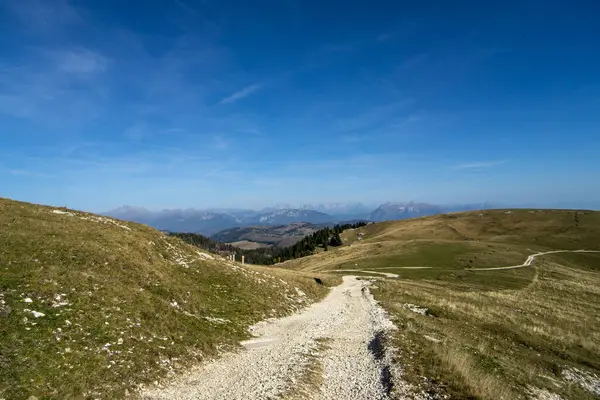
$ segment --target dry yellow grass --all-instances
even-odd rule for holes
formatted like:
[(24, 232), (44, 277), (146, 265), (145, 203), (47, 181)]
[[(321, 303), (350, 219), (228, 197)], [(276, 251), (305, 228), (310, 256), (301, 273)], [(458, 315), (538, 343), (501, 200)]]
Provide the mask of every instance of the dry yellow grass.
[(472, 392), (476, 397), (503, 400), (511, 400), (519, 397), (519, 395), (502, 381), (494, 375), (482, 372), (478, 366), (476, 358), (469, 353), (450, 347), (439, 350), (439, 358), (440, 362), (448, 366), (450, 370), (461, 378), (466, 386), (472, 390)]
[[(564, 381), (560, 372), (569, 365), (597, 373), (600, 368), (600, 322), (597, 317), (600, 313), (600, 278), (596, 271), (585, 271), (573, 265), (551, 261), (543, 261), (536, 265), (538, 276), (530, 285), (516, 290), (495, 290), (492, 281), (488, 290), (466, 292), (444, 282), (402, 281), (387, 280), (377, 284), (381, 287), (374, 292), (382, 304), (397, 320), (402, 329), (395, 343), (401, 348), (405, 346), (417, 352), (416, 360), (426, 366), (436, 364), (435, 368), (412, 367), (416, 374), (434, 375), (449, 384), (455, 396), (473, 396), (484, 399), (517, 398), (524, 396), (529, 386), (543, 388), (567, 398), (579, 399), (594, 398), (591, 394)], [(432, 316), (422, 316), (405, 309), (406, 302), (430, 308)], [(426, 336), (436, 338), (440, 343), (429, 341)], [(556, 381), (562, 382), (560, 388), (555, 385)]]
[[(315, 271), (353, 269), (381, 270), (400, 274), (402, 279), (379, 279), (372, 291), (400, 328), (390, 342), (399, 350), (397, 362), (404, 366), (405, 378), (425, 391), (450, 395), (454, 398), (503, 399), (529, 398), (532, 388), (558, 394), (565, 399), (592, 399), (595, 395), (564, 379), (563, 371), (571, 366), (600, 376), (600, 254), (556, 254), (539, 257), (530, 268), (492, 271), (466, 271), (465, 267), (499, 267), (524, 263), (527, 255), (540, 251), (559, 249), (600, 249), (600, 213), (556, 210), (499, 210), (464, 213), (376, 224), (343, 233), (346, 246), (310, 257), (283, 263), (285, 268)], [(409, 311), (408, 303), (429, 308), (429, 315), (425, 316)], [(406, 270), (404, 266), (433, 266), (430, 270)], [(357, 240), (359, 231), (363, 233), (362, 240)]]

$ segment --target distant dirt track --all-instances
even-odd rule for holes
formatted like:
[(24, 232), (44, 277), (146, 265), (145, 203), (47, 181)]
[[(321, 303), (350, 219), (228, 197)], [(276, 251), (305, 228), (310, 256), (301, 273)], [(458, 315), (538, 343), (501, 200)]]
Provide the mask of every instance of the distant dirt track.
[(600, 250), (556, 250), (554, 251), (542, 252), (533, 254), (529, 256), (523, 264), (512, 266), (501, 267), (481, 268), (468, 268), (467, 270), (479, 271), (494, 270), (504, 270), (521, 268), (531, 266), (536, 257), (545, 255), (549, 254), (562, 253), (600, 253)]
[[(523, 264), (511, 266), (482, 268), (467, 268), (463, 270), (478, 271), (482, 271), (505, 270), (522, 268), (530, 266), (537, 257), (550, 254), (561, 253), (600, 253), (600, 250), (585, 250), (559, 250), (536, 253), (529, 256)], [(377, 271), (369, 270), (334, 270), (322, 271), (325, 272), (357, 272), (369, 274), (375, 274), (382, 275), (388, 278), (399, 278), (398, 274), (389, 273), (378, 270)], [(382, 269), (430, 269), (434, 267), (387, 267)]]

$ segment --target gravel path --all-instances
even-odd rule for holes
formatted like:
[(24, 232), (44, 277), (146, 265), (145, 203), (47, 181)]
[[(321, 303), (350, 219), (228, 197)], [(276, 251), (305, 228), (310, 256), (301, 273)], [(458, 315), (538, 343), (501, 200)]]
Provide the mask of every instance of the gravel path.
[[(600, 250), (588, 250), (583, 249), (579, 250), (558, 250), (535, 253), (529, 256), (528, 257), (523, 264), (511, 266), (479, 268), (465, 268), (465, 270), (478, 271), (484, 271), (503, 270), (523, 268), (530, 266), (534, 262), (536, 257), (552, 254), (561, 253), (600, 253)], [(343, 272), (366, 273), (383, 275), (388, 278), (398, 278), (399, 274), (389, 273), (380, 270), (389, 269), (431, 269), (434, 267), (417, 267), (388, 267), (380, 268), (376, 271), (352, 269), (328, 270), (323, 272)], [(459, 272), (459, 269), (455, 270)]]
[(388, 278), (398, 278), (399, 276), (398, 274), (390, 273), (379, 271), (364, 270), (360, 270), (354, 269), (355, 270), (347, 269), (342, 269), (338, 270), (330, 270), (325, 272), (349, 272), (358, 273), (356, 272), (375, 274), (379, 275), (383, 275)]
[(587, 250), (581, 249), (583, 250), (559, 250), (543, 252), (536, 253), (529, 256), (523, 264), (512, 266), (499, 267), (481, 268), (469, 268), (466, 270), (481, 271), (504, 270), (511, 269), (515, 269), (527, 267), (532, 264), (536, 257), (550, 254), (563, 253), (600, 253), (600, 251), (594, 250)]
[[(339, 399), (388, 399), (395, 373), (389, 363), (390, 356), (384, 346), (386, 332), (395, 328), (373, 298), (368, 289), (369, 281), (361, 280), (351, 276), (345, 276), (343, 284), (334, 288), (324, 300), (308, 308), (301, 313), (284, 318), (264, 321), (250, 328), (257, 338), (243, 343), (246, 349), (236, 353), (228, 354), (185, 375), (168, 387), (146, 391), (141, 396), (146, 399), (270, 399), (282, 398)], [(403, 388), (402, 382), (394, 382), (398, 390)]]

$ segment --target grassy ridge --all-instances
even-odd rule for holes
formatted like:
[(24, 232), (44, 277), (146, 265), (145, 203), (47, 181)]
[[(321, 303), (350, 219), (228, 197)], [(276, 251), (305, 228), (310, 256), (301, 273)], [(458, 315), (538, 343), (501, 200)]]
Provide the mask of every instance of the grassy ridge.
[(433, 275), (442, 270), (462, 270), (469, 268), (497, 267), (521, 264), (533, 252), (557, 249), (600, 249), (600, 212), (564, 210), (489, 210), (449, 214), (399, 221), (392, 221), (368, 225), (359, 229), (348, 230), (340, 234), (345, 246), (305, 259), (288, 261), (281, 266), (293, 269), (317, 270), (390, 268), (399, 267), (394, 273), (403, 273), (402, 277), (431, 277), (426, 271), (406, 271), (406, 267), (425, 266), (434, 268)]
[(600, 234), (600, 213), (595, 211), (577, 210), (537, 210), (522, 209), (518, 210), (491, 210), (446, 214), (408, 220), (379, 223), (363, 228), (367, 234), (364, 242), (381, 243), (387, 241), (426, 239), (464, 241), (482, 241), (498, 243), (519, 244), (544, 248), (576, 249), (583, 248), (597, 248), (599, 244), (597, 240)]
[[(281, 272), (276, 276), (260, 271), (233, 265), (145, 226), (68, 210), (63, 210), (0, 199), (0, 397), (13, 398), (41, 397), (72, 398), (77, 396), (110, 398), (121, 397), (141, 383), (150, 384), (192, 363), (214, 357), (223, 349), (235, 347), (240, 339), (247, 337), (247, 326), (266, 317), (284, 315), (326, 294), (327, 289), (314, 283), (311, 277)], [(295, 287), (306, 293), (301, 297)]]
[[(541, 256), (528, 268), (487, 271), (474, 271), (469, 268), (500, 267), (522, 264), (530, 253), (562, 249), (600, 250), (600, 212), (564, 210), (495, 210), (451, 214), (375, 224), (341, 234), (345, 246), (307, 258), (283, 263), (288, 268), (309, 271), (349, 269), (399, 273), (400, 279), (379, 279), (372, 291), (400, 328), (389, 341), (398, 351), (397, 362), (403, 366), (405, 378), (427, 393), (459, 399), (507, 399), (546, 398), (553, 392), (565, 399), (593, 399), (595, 395), (567, 377), (568, 370), (580, 377), (590, 373), (600, 377), (600, 278), (600, 254), (564, 253)], [(412, 312), (410, 304), (428, 308), (427, 316)], [(427, 269), (411, 269), (405, 267), (432, 267)]]
[[(393, 342), (411, 362), (404, 368), (408, 377), (428, 390), (435, 391), (442, 385), (454, 398), (511, 399), (523, 398), (532, 387), (547, 390), (568, 399), (591, 399), (596, 397), (579, 386), (564, 380), (563, 371), (571, 367), (597, 374), (600, 370), (600, 322), (597, 317), (600, 313), (600, 277), (597, 271), (589, 271), (586, 260), (567, 262), (543, 259), (528, 269), (497, 271), (491, 277), (479, 271), (480, 280), (476, 285), (448, 280), (410, 280), (378, 282), (380, 289), (375, 290), (375, 296), (395, 318), (400, 329)], [(424, 316), (411, 312), (405, 305), (409, 303), (429, 308), (429, 316)], [(513, 281), (521, 283), (508, 290), (497, 282)], [(421, 376), (433, 378), (424, 385)]]

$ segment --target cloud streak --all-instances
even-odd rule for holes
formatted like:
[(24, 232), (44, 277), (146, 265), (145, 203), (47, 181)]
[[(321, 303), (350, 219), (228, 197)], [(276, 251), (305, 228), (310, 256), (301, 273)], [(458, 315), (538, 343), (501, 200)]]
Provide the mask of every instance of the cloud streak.
[(452, 169), (460, 170), (479, 169), (489, 168), (497, 166), (505, 163), (507, 161), (504, 160), (500, 161), (491, 161), (475, 162), (459, 164), (452, 167)]
[(242, 99), (247, 97), (263, 88), (263, 84), (257, 83), (246, 87), (240, 90), (221, 100), (218, 104), (227, 104), (234, 103)]
[(44, 34), (55, 33), (63, 29), (67, 26), (81, 23), (82, 20), (76, 9), (66, 1), (60, 0), (52, 2), (48, 2), (43, 0), (9, 0), (5, 5), (26, 27), (29, 32), (33, 32), (39, 34)]
[(107, 67), (107, 59), (99, 53), (83, 48), (85, 49), (70, 50), (62, 52), (59, 52), (54, 55), (57, 63), (58, 70), (72, 75), (83, 76), (92, 75), (96, 73), (101, 73), (105, 71)]
[(39, 172), (20, 169), (8, 169), (7, 172), (12, 175), (15, 176), (20, 177), (41, 178), (51, 178), (55, 177), (53, 175)]
[(77, 121), (85, 123), (93, 120), (101, 113), (104, 89), (100, 80), (106, 67), (106, 58), (99, 53), (84, 49), (77, 50), (67, 49), (59, 50), (40, 50), (29, 52), (14, 61), (11, 65), (0, 66), (0, 116), (4, 114), (18, 118), (37, 120), (46, 126), (60, 124), (64, 130), (65, 126)]
[(395, 37), (395, 35), (391, 33), (383, 33), (378, 36), (377, 35), (376, 41), (381, 42), (385, 42), (389, 41)]
[(334, 122), (336, 129), (340, 132), (352, 132), (365, 129), (376, 126), (396, 117), (397, 115), (402, 113), (405, 109), (411, 105), (413, 101), (410, 99), (406, 99), (388, 104), (379, 105), (372, 107), (366, 111), (350, 117), (338, 119)]

